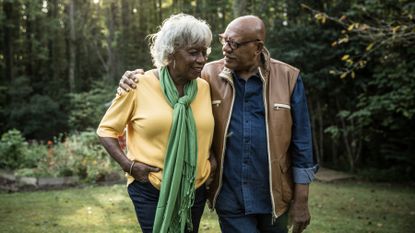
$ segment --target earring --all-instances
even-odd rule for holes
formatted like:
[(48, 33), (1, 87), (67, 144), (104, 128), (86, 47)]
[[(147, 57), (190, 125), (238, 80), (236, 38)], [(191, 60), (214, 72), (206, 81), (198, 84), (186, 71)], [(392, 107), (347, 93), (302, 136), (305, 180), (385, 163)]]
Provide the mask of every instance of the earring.
[(176, 65), (176, 63), (174, 59), (173, 61), (173, 69), (175, 69)]

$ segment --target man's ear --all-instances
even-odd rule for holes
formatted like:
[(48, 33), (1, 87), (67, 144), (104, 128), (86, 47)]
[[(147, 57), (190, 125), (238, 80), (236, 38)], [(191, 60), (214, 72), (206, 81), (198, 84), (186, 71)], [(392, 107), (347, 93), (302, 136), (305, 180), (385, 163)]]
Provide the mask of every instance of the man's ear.
[(257, 48), (256, 53), (259, 54), (261, 53), (264, 47), (264, 42), (262, 41), (258, 41), (257, 44)]

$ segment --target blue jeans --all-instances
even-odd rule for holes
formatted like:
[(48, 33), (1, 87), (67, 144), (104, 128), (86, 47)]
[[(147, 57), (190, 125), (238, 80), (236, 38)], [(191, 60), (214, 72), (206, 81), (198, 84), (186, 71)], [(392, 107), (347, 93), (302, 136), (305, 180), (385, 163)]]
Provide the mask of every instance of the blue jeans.
[[(128, 192), (132, 201), (134, 205), (137, 218), (143, 233), (152, 233), (156, 210), (159, 197), (159, 191), (149, 182), (144, 183), (136, 181), (128, 185)], [(188, 233), (197, 233), (206, 202), (206, 190), (205, 185), (203, 185), (196, 190), (194, 204), (192, 208), (192, 215), (193, 231)]]
[(287, 223), (288, 225), (288, 211), (279, 217), (272, 223), (272, 214), (252, 214), (246, 215), (243, 213), (239, 213), (237, 214), (215, 208), (219, 217), (219, 221), (222, 232), (227, 233), (288, 233)]

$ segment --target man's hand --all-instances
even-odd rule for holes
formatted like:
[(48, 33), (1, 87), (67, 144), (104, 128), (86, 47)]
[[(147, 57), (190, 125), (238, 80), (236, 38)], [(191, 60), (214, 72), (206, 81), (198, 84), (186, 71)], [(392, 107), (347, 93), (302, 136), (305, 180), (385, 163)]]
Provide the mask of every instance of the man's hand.
[(118, 90), (117, 88), (117, 93), (119, 94), (123, 91), (127, 91), (127, 92), (132, 89), (134, 89), (136, 88), (136, 84), (134, 84), (140, 82), (136, 76), (138, 74), (144, 74), (144, 70), (142, 69), (137, 69), (133, 71), (127, 71), (125, 72), (120, 80)]
[(137, 162), (135, 162), (131, 170), (131, 174), (130, 175), (134, 177), (134, 179), (142, 183), (149, 182), (148, 178), (148, 174), (151, 172), (159, 172), (160, 170), (160, 168), (154, 167), (143, 163)]
[(217, 166), (217, 162), (215, 157), (212, 153), (209, 158), (209, 160), (211, 167), (211, 171), (209, 177), (206, 182), (206, 189), (209, 190), (210, 188), (210, 186), (214, 180), (215, 174), (216, 174)]
[(292, 233), (300, 233), (304, 231), (309, 224), (311, 218), (308, 207), (308, 185), (296, 184), (295, 186), (295, 190), (294, 199), (290, 208), (289, 217), (290, 221), (289, 225), (293, 224), (293, 228)]

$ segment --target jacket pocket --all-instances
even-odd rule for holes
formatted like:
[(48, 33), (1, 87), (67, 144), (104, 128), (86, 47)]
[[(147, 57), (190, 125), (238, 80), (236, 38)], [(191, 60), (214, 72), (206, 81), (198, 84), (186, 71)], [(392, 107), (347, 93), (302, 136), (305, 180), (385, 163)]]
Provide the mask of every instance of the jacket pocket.
[(212, 100), (212, 106), (217, 107), (219, 107), (222, 101), (223, 100)]
[(274, 103), (273, 105), (273, 109), (276, 110), (289, 110), (291, 109), (290, 105), (279, 103)]

